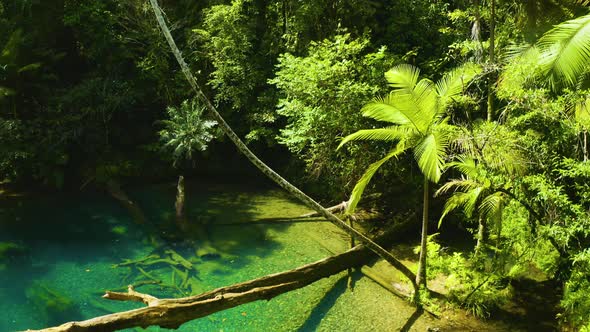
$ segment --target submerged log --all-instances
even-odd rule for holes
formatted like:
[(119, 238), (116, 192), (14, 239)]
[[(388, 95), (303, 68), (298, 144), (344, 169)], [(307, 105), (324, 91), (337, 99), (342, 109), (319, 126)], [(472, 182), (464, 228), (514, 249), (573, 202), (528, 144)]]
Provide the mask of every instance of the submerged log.
[[(114, 300), (143, 302), (147, 307), (102, 316), (83, 321), (66, 323), (56, 327), (39, 330), (48, 332), (83, 331), (110, 331), (120, 329), (138, 327), (159, 326), (165, 328), (177, 328), (186, 322), (247, 303), (259, 300), (269, 300), (279, 295), (308, 285), (314, 282), (338, 273), (352, 267), (360, 266), (366, 263), (370, 258), (375, 257), (374, 253), (363, 245), (358, 245), (344, 253), (334, 256), (284, 272), (273, 274), (256, 279), (220, 288), (194, 296), (175, 299), (160, 299), (150, 295), (137, 292), (131, 285), (127, 293), (113, 292), (107, 291), (103, 298)], [(377, 242), (383, 243), (401, 235), (398, 226), (378, 237)]]

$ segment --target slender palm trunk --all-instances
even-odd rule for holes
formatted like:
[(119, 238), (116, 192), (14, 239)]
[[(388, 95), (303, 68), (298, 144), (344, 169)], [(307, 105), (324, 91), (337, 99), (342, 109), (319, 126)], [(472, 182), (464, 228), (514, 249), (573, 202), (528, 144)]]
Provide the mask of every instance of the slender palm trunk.
[(482, 248), (486, 241), (486, 234), (487, 230), (486, 229), (487, 227), (486, 222), (484, 218), (480, 216), (478, 220), (478, 226), (477, 243), (475, 249), (475, 256), (479, 255)]
[(418, 270), (416, 276), (416, 284), (419, 286), (424, 285), (424, 288), (427, 288), (426, 280), (427, 258), (427, 247), (428, 225), (428, 218), (429, 196), (429, 180), (424, 176), (423, 195), (423, 211), (422, 224), (421, 241), (419, 261), (418, 266)]
[(386, 250), (327, 210), (314, 200), (282, 177), (258, 158), (241, 140), (218, 112), (211, 102), (204, 94), (182, 56), (180, 51), (177, 46), (164, 19), (162, 12), (156, 0), (149, 0), (161, 29), (187, 80), (199, 99), (203, 102), (208, 109), (212, 117), (218, 122), (219, 126), (234, 144), (240, 152), (246, 156), (253, 165), (257, 167), (260, 171), (308, 207), (318, 212), (328, 220), (345, 231), (350, 235), (355, 237), (367, 247), (389, 263), (407, 277), (416, 291), (417, 287), (414, 282), (415, 275), (402, 263)]
[[(491, 7), (490, 30), (490, 34), (489, 57), (489, 65), (495, 68), (495, 21), (496, 17), (495, 12), (495, 0), (491, 0)], [(494, 98), (495, 69), (492, 68), (493, 72), (489, 78), (487, 89), (487, 121), (493, 121), (494, 113), (495, 113)]]
[(475, 5), (474, 3), (475, 11), (475, 20), (471, 31), (472, 39), (478, 43), (475, 53), (477, 63), (482, 63), (483, 49), (484, 51), (483, 43), (481, 39), (481, 24), (480, 5), (479, 0), (475, 0)]
[(585, 163), (588, 159), (587, 148), (587, 132), (585, 129), (583, 132), (583, 160)]
[[(352, 292), (354, 288), (353, 270), (352, 267), (347, 270), (348, 277), (347, 284), (348, 290), (349, 288)], [(354, 237), (352, 235), (350, 238), (350, 248), (354, 248), (356, 246)], [(348, 216), (349, 225), (354, 228), (354, 219), (352, 216)]]

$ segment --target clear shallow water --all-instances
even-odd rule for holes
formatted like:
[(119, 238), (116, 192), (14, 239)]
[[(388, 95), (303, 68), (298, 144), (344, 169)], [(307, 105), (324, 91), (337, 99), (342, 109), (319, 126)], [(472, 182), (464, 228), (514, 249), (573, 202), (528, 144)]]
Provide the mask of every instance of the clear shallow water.
[[(108, 195), (84, 193), (72, 196), (60, 196), (0, 202), (0, 332), (42, 328), (73, 320), (81, 320), (118, 311), (141, 307), (141, 304), (105, 300), (100, 297), (105, 290), (123, 290), (125, 286), (150, 279), (134, 268), (113, 266), (129, 259), (142, 259), (151, 255), (167, 258), (166, 250), (173, 250), (193, 263), (194, 269), (188, 272), (185, 286), (174, 288), (155, 285), (142, 285), (137, 290), (160, 297), (175, 297), (198, 293), (303, 265), (331, 255), (315, 241), (322, 239), (343, 250), (346, 244), (335, 232), (335, 227), (326, 223), (259, 224), (234, 226), (220, 224), (257, 221), (263, 218), (286, 218), (300, 215), (309, 211), (277, 190), (253, 190), (251, 186), (220, 185), (206, 182), (187, 182), (187, 213), (191, 222), (202, 221), (205, 226), (183, 238), (172, 236), (170, 226), (174, 213), (175, 184), (128, 189), (127, 194), (144, 210), (149, 226), (136, 224), (126, 209)], [(183, 325), (179, 331), (385, 331), (426, 331), (430, 326), (452, 331), (499, 331), (516, 330), (481, 322), (465, 316), (457, 320), (435, 320), (427, 315), (416, 316), (414, 308), (369, 280), (358, 275), (354, 293), (347, 290), (345, 272), (280, 296), (269, 301), (259, 301), (214, 314)], [(143, 267), (144, 272), (168, 285), (180, 286), (183, 282), (183, 268), (178, 266), (176, 272), (166, 263)], [(166, 330), (151, 326), (147, 331)], [(138, 328), (128, 331), (146, 331)]]
[[(152, 186), (128, 191), (129, 196), (143, 209), (152, 229), (137, 225), (118, 202), (106, 195), (93, 194), (35, 199), (12, 203), (0, 208), (0, 242), (9, 247), (0, 258), (0, 312), (6, 313), (0, 320), (0, 331), (11, 331), (45, 327), (73, 320), (85, 319), (118, 310), (136, 308), (142, 305), (104, 300), (99, 297), (107, 289), (114, 290), (147, 278), (135, 269), (112, 266), (126, 259), (140, 259), (155, 253), (160, 254), (171, 249), (193, 262), (195, 270), (190, 272), (191, 286), (180, 290), (152, 285), (141, 286), (138, 290), (162, 297), (171, 297), (192, 294), (296, 267), (323, 258), (329, 254), (306, 235), (315, 224), (216, 226), (221, 223), (245, 222), (263, 218), (296, 216), (308, 211), (274, 190), (247, 191), (243, 188), (191, 183), (187, 187), (187, 210), (190, 220), (205, 220), (208, 224), (190, 240), (169, 237), (166, 233), (173, 216), (174, 185)], [(318, 328), (309, 314), (336, 280), (324, 280), (316, 285), (283, 295), (269, 302), (256, 302), (209, 316), (182, 326), (181, 331), (278, 331), (313, 330)], [(181, 283), (183, 268), (175, 270), (165, 264), (142, 267), (148, 274), (171, 285)]]

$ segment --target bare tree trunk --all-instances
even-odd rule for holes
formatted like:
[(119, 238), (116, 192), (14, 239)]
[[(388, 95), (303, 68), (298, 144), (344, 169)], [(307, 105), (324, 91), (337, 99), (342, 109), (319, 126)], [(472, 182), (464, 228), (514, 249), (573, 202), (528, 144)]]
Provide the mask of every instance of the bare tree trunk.
[(119, 184), (112, 180), (108, 181), (106, 188), (111, 195), (111, 196), (120, 202), (129, 212), (133, 218), (134, 221), (139, 224), (146, 224), (146, 218), (143, 212), (136, 203), (133, 202), (120, 187)]
[(418, 270), (416, 276), (416, 284), (419, 286), (424, 284), (424, 288), (427, 288), (426, 276), (427, 262), (427, 248), (428, 226), (428, 218), (429, 196), (429, 180), (424, 176), (423, 201), (423, 213), (422, 222), (421, 243), (419, 261), (418, 266)]
[(483, 53), (483, 44), (481, 38), (481, 24), (480, 5), (479, 0), (475, 0), (475, 5), (474, 3), (475, 11), (475, 19), (472, 28), (471, 34), (472, 40), (478, 43), (478, 45), (475, 51), (476, 62), (481, 64)]
[(185, 191), (184, 178), (181, 174), (178, 179), (177, 188), (177, 192), (175, 204), (176, 217), (176, 221), (177, 225), (181, 231), (186, 231), (187, 224), (185, 210)]
[(243, 154), (264, 174), (308, 207), (318, 212), (327, 219), (350, 235), (354, 236), (369, 248), (397, 269), (408, 278), (417, 291), (417, 287), (414, 283), (415, 275), (402, 263), (389, 252), (349, 225), (324, 208), (318, 203), (282, 177), (263, 162), (247, 147), (235, 133), (204, 94), (181, 54), (167, 26), (160, 8), (156, 0), (149, 0), (161, 29), (187, 80), (199, 99), (203, 102), (210, 112), (211, 116), (218, 122), (219, 126), (239, 150)]

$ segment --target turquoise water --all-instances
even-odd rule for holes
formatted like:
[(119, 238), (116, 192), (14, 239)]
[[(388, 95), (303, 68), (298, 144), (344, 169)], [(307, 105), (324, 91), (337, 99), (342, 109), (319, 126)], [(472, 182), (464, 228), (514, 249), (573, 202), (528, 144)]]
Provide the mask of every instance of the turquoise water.
[[(72, 320), (81, 320), (118, 310), (135, 308), (142, 305), (104, 300), (99, 297), (106, 290), (122, 289), (126, 284), (150, 280), (135, 268), (113, 266), (127, 259), (138, 260), (153, 254), (168, 257), (165, 252), (171, 249), (193, 263), (194, 269), (188, 272), (190, 286), (180, 287), (185, 269), (176, 265), (176, 271), (169, 265), (159, 264), (141, 267), (147, 274), (177, 288), (146, 284), (137, 289), (161, 297), (174, 297), (192, 294), (296, 267), (327, 256), (327, 252), (305, 234), (314, 224), (267, 225), (263, 224), (240, 226), (219, 224), (254, 221), (264, 218), (297, 216), (307, 211), (277, 191), (271, 190), (252, 191), (244, 188), (191, 183), (187, 187), (187, 209), (189, 220), (207, 222), (200, 231), (183, 239), (171, 235), (175, 189), (173, 185), (152, 186), (128, 191), (129, 196), (138, 203), (146, 215), (149, 225), (137, 225), (123, 207), (107, 195), (82, 193), (77, 195), (14, 201), (0, 210), (0, 242), (9, 247), (0, 258), (0, 311), (5, 315), (0, 320), (0, 332), (46, 327)], [(296, 330), (305, 325), (314, 303), (320, 301), (317, 287), (295, 291), (267, 302), (256, 302), (206, 317), (182, 326), (182, 331), (227, 331)], [(330, 281), (326, 281), (318, 287), (329, 287)]]
[[(118, 311), (141, 307), (138, 303), (109, 301), (101, 298), (105, 290), (124, 290), (127, 284), (142, 284), (137, 290), (159, 297), (177, 297), (198, 293), (303, 265), (331, 255), (317, 241), (328, 242), (330, 246), (343, 251), (348, 243), (334, 226), (324, 222), (272, 224), (222, 225), (230, 223), (252, 223), (267, 218), (290, 218), (309, 211), (280, 191), (270, 188), (255, 190), (253, 185), (243, 186), (197, 181), (187, 183), (187, 214), (193, 230), (179, 236), (173, 227), (175, 184), (127, 188), (128, 195), (142, 208), (147, 220), (147, 225), (138, 225), (127, 210), (107, 194), (82, 192), (74, 195), (4, 200), (0, 201), (0, 325), (0, 331), (15, 331), (53, 326), (72, 320), (81, 320)], [(428, 315), (418, 315), (411, 305), (385, 291), (378, 285), (356, 273), (354, 292), (348, 291), (345, 272), (267, 301), (259, 301), (220, 312), (185, 324), (178, 330), (186, 331), (424, 331), (431, 327), (455, 331), (495, 331), (518, 330), (480, 322), (461, 313), (445, 312), (445, 320), (436, 320)], [(147, 258), (173, 261), (174, 266), (162, 262), (149, 265), (116, 266), (130, 260), (143, 260)], [(190, 262), (193, 268), (185, 268), (172, 258), (171, 251)], [(166, 330), (151, 326), (147, 331)], [(157, 279), (161, 284), (143, 284)], [(138, 328), (129, 331), (145, 331)]]

